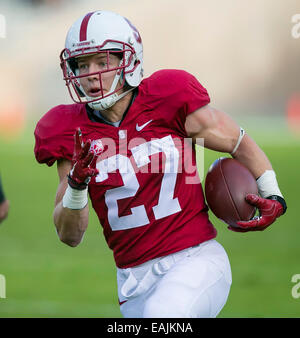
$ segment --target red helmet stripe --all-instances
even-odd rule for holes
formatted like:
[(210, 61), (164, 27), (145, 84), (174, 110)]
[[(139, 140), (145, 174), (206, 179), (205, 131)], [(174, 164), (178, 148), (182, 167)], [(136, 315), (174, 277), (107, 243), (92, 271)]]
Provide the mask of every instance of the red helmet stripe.
[(87, 14), (86, 15), (83, 20), (81, 24), (80, 31), (80, 41), (84, 41), (87, 40), (87, 29), (88, 23), (90, 19), (90, 17), (96, 12), (91, 12)]

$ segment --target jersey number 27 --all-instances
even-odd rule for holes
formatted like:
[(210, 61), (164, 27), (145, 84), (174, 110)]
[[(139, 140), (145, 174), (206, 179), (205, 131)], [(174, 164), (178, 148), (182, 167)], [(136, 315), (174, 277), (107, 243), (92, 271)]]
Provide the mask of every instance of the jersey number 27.
[[(123, 186), (107, 190), (105, 194), (105, 200), (108, 210), (108, 221), (113, 231), (122, 230), (144, 226), (150, 223), (144, 204), (131, 208), (131, 214), (119, 217), (118, 210), (118, 200), (135, 196), (140, 186), (129, 158), (121, 154), (117, 154), (97, 163), (97, 168), (100, 172), (96, 177), (96, 182), (102, 182), (108, 178), (108, 173), (115, 172), (118, 168), (123, 181)], [(131, 149), (133, 157), (138, 168), (150, 163), (150, 156), (162, 152), (165, 154), (165, 166), (161, 184), (159, 196), (157, 205), (151, 206), (156, 220), (160, 219), (171, 215), (181, 211), (181, 209), (178, 198), (174, 198), (174, 191), (176, 183), (179, 160), (179, 153), (170, 134), (164, 138), (152, 140), (148, 142), (139, 145)]]

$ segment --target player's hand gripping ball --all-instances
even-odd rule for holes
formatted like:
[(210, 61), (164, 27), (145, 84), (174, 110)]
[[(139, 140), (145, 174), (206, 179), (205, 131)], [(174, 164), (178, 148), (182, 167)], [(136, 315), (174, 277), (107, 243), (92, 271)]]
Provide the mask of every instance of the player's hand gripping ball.
[(252, 219), (248, 221), (241, 221), (237, 222), (238, 227), (233, 227), (229, 226), (228, 228), (233, 231), (237, 232), (260, 231), (264, 230), (273, 223), (279, 217), (284, 214), (287, 208), (285, 200), (282, 197), (275, 195), (270, 196), (266, 198), (263, 198), (253, 194), (248, 194), (246, 197), (247, 202), (252, 205), (257, 207), (259, 211), (260, 217), (257, 216)]
[[(205, 192), (208, 205), (215, 215), (229, 225), (228, 229), (237, 232), (260, 231), (264, 230), (272, 224), (279, 217), (285, 213), (287, 208), (285, 200), (280, 196), (274, 195), (264, 198), (258, 196), (256, 180), (246, 167), (236, 160), (228, 158), (220, 158), (213, 163), (207, 174), (205, 185)], [(254, 217), (257, 208), (260, 215)]]

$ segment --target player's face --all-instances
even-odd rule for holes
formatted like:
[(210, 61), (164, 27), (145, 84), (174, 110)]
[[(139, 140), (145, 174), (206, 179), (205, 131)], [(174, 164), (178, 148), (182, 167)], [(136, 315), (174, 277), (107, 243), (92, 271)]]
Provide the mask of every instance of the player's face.
[[(106, 53), (93, 54), (95, 55), (86, 56), (78, 58), (77, 62), (79, 70), (79, 75), (88, 75), (80, 78), (80, 82), (86, 94), (91, 97), (97, 97), (102, 95), (101, 90), (100, 78), (99, 74), (94, 74), (92, 73), (102, 72), (108, 69), (111, 69), (119, 66), (120, 60), (118, 56), (111, 54), (110, 53), (108, 59)], [(104, 95), (109, 92), (116, 74), (117, 70), (102, 73), (101, 77), (103, 93)], [(122, 85), (118, 82), (117, 89)]]

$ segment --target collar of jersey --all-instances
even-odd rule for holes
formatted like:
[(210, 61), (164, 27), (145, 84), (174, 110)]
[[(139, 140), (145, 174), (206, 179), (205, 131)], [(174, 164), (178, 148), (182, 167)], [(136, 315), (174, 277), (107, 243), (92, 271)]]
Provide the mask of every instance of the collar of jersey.
[(101, 112), (102, 111), (96, 111), (91, 108), (88, 104), (85, 105), (88, 116), (91, 121), (94, 122), (102, 123), (113, 126), (114, 127), (120, 127), (120, 126), (126, 115), (136, 98), (138, 93), (138, 87), (133, 90), (133, 94), (130, 102), (121, 120), (117, 122), (116, 123), (116, 124), (106, 120), (103, 116)]

